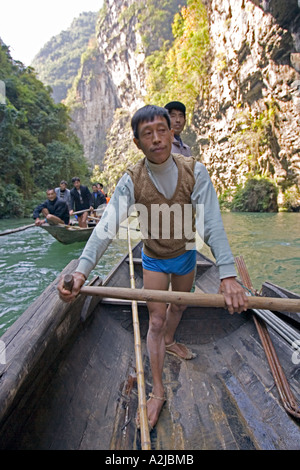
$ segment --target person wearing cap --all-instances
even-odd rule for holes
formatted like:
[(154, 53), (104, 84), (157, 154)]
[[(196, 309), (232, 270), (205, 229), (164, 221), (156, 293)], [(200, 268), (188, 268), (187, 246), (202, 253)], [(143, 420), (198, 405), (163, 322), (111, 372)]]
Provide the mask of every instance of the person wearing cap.
[(165, 107), (169, 113), (171, 122), (171, 126), (174, 131), (174, 138), (172, 144), (172, 153), (179, 154), (187, 157), (192, 156), (192, 153), (190, 147), (182, 141), (180, 135), (183, 130), (185, 126), (186, 120), (186, 108), (184, 104), (178, 101), (172, 101), (165, 105)]
[(71, 190), (67, 189), (67, 182), (64, 180), (62, 180), (59, 187), (55, 188), (55, 192), (58, 198), (66, 202), (70, 212), (71, 209), (71, 200), (70, 191)]

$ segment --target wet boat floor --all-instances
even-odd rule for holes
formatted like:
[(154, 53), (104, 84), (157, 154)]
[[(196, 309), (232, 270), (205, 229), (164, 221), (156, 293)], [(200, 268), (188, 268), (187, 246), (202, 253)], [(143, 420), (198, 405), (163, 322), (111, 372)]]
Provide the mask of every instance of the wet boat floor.
[[(253, 322), (249, 313), (232, 316), (221, 310), (211, 309), (209, 315), (203, 310), (190, 308), (185, 313), (177, 332), (177, 340), (189, 345), (198, 356), (189, 362), (166, 354), (163, 377), (167, 400), (164, 405), (157, 425), (151, 433), (151, 448), (158, 450), (184, 450), (207, 449), (211, 450), (260, 449), (300, 449), (300, 425), (287, 415), (280, 404), (277, 391)], [(112, 305), (100, 306), (95, 315), (89, 319), (68, 350), (63, 352), (51, 369), (52, 378), (30, 420), (12, 445), (16, 449), (119, 449), (128, 450), (141, 448), (140, 435), (135, 422), (138, 400), (135, 373), (134, 344), (132, 328), (131, 307), (117, 308)], [(148, 315), (145, 307), (140, 307), (140, 323), (143, 346), (146, 389), (147, 395), (151, 390), (151, 376), (145, 342), (148, 325)], [(292, 377), (292, 387), (299, 393), (299, 369), (286, 359), (285, 345), (281, 344), (286, 368)]]

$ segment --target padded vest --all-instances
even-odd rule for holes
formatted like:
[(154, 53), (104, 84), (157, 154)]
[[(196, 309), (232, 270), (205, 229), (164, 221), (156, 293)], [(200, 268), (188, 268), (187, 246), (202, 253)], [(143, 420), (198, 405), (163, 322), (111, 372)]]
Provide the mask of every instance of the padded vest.
[(127, 169), (128, 174), (130, 175), (134, 185), (134, 192), (136, 209), (139, 214), (139, 220), (144, 246), (144, 253), (149, 257), (161, 259), (173, 258), (182, 254), (186, 251), (186, 243), (195, 243), (195, 213), (191, 204), (191, 196), (195, 184), (194, 169), (196, 160), (192, 157), (187, 157), (177, 154), (171, 154), (178, 168), (178, 179), (176, 189), (171, 199), (167, 199), (163, 194), (159, 192), (150, 177), (147, 170), (145, 158), (141, 160), (133, 167)]

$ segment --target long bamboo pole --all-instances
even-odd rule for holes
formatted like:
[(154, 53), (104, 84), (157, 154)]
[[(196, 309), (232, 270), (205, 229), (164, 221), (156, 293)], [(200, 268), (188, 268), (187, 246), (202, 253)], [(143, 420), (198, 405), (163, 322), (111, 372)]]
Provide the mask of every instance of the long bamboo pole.
[[(137, 301), (132, 300), (132, 311), (134, 335), (137, 377), (139, 417), (140, 423), (141, 440), (142, 450), (151, 450), (151, 445), (148, 421), (147, 412), (147, 406), (145, 388), (144, 373), (142, 357), (141, 342), (140, 330), (138, 312)], [(134, 268), (129, 225), (128, 227), (128, 247), (129, 257), (130, 279), (131, 289), (135, 289)]]
[(18, 232), (23, 231), (36, 226), (35, 224), (29, 224), (31, 225), (24, 226), (14, 229), (5, 231), (1, 233), (0, 232), (0, 236), (3, 236)]
[[(226, 308), (225, 301), (223, 295), (219, 294), (192, 293), (182, 292), (168, 291), (128, 288), (102, 286), (98, 287), (87, 286), (81, 288), (80, 293), (87, 295), (93, 295), (103, 297), (107, 297), (128, 300), (155, 302), (163, 302), (194, 306), (211, 307), (217, 307)], [(266, 309), (270, 310), (295, 313), (300, 313), (300, 299), (288, 299), (264, 297), (248, 297), (248, 308)]]
[(77, 215), (81, 214), (85, 212), (89, 212), (90, 210), (90, 208), (89, 208), (87, 209), (86, 209), (78, 211), (72, 213), (72, 215)]

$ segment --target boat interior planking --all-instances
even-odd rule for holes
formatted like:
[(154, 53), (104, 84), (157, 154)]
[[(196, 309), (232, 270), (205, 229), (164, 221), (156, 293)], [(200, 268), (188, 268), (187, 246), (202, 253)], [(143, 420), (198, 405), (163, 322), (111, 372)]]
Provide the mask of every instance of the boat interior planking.
[[(0, 449), (107, 450), (141, 450), (140, 432), (136, 425), (138, 401), (131, 305), (128, 301), (80, 295), (72, 304), (66, 304), (59, 299), (57, 291), (58, 278), (46, 290), (1, 338), (7, 347), (7, 363), (0, 366)], [(153, 450), (276, 450), (300, 450), (300, 421), (289, 415), (283, 407), (250, 311), (233, 315), (220, 308), (188, 307), (178, 328), (176, 337), (177, 341), (186, 343), (198, 356), (190, 362), (166, 354), (163, 376), (167, 399), (156, 426), (150, 435)], [(295, 396), (299, 397), (299, 366), (291, 360), (293, 350), (271, 327), (270, 333), (282, 366)], [(194, 287), (208, 293), (219, 292), (218, 268), (210, 259), (198, 254), (197, 273)], [(146, 346), (146, 337), (148, 326), (148, 314), (145, 302), (138, 302), (146, 391), (151, 393), (151, 375)], [(128, 256), (125, 256), (105, 279), (103, 283), (108, 286), (130, 287)], [(136, 288), (143, 288), (140, 258), (141, 244), (133, 249)], [(62, 274), (73, 272), (78, 261), (71, 261)], [(92, 286), (101, 284), (101, 280), (97, 277), (91, 281)]]

